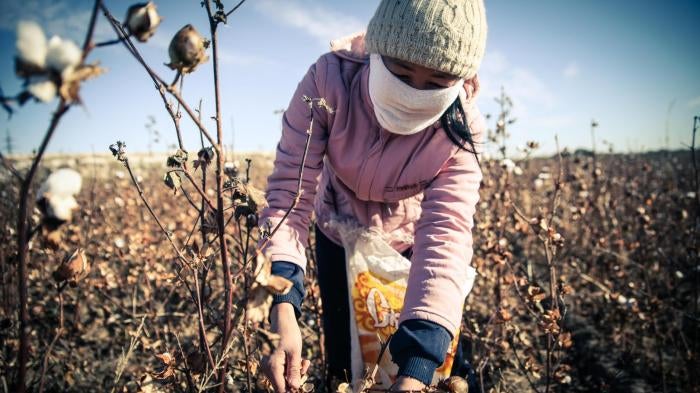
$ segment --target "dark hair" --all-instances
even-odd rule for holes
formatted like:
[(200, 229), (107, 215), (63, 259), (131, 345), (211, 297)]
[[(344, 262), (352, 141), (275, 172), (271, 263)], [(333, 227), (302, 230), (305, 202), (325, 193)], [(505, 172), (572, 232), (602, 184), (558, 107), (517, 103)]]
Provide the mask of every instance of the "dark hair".
[[(447, 109), (443, 114), (440, 119), (442, 127), (451, 141), (461, 149), (465, 150), (475, 155), (476, 160), (480, 165), (473, 136), (469, 128), (467, 117), (459, 96)], [(467, 148), (468, 144), (471, 149)]]

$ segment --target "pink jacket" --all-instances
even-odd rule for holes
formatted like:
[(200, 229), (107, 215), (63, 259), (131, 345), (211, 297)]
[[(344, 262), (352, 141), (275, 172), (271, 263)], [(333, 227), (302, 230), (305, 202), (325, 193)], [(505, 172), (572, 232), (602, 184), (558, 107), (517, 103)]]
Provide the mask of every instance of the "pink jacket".
[[(333, 42), (331, 52), (321, 56), (300, 82), (283, 117), (283, 132), (277, 148), (273, 171), (268, 180), (266, 195), (269, 206), (261, 215), (273, 228), (291, 204), (296, 191), (298, 173), (310, 118), (308, 106), (300, 99), (303, 95), (326, 99), (335, 112), (331, 114), (314, 108), (314, 127), (303, 178), (303, 192), (300, 202), (263, 251), (274, 261), (290, 261), (305, 269), (307, 243), (312, 211), (323, 233), (340, 245), (339, 235), (325, 225), (333, 214), (353, 217), (362, 225), (383, 230), (396, 250), (402, 252), (413, 245), (413, 255), (404, 307), (399, 320), (423, 319), (438, 323), (454, 333), (460, 326), (464, 301), (473, 284), (476, 272), (471, 266), (473, 217), (482, 175), (474, 155), (456, 147), (441, 128), (439, 121), (419, 133), (406, 136), (393, 134), (382, 128), (375, 117), (368, 91), (369, 60), (364, 50), (364, 36), (359, 35)], [(474, 103), (479, 83), (465, 84), (469, 99), (463, 102), (474, 139), (479, 142), (485, 129), (484, 120)]]

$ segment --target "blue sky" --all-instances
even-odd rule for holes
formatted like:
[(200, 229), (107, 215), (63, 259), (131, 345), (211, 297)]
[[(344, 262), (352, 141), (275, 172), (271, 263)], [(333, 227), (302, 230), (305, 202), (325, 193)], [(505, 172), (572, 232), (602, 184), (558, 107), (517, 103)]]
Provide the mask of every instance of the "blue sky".
[[(671, 148), (681, 148), (689, 143), (693, 115), (700, 115), (700, 25), (696, 17), (700, 12), (700, 1), (670, 1), (663, 4), (654, 1), (486, 0), (489, 28), (486, 57), (479, 72), (483, 89), (478, 103), (484, 113), (497, 113), (494, 99), (502, 85), (515, 101), (514, 115), (519, 119), (511, 128), (511, 147), (522, 146), (529, 140), (539, 141), (545, 154), (554, 150), (554, 134), (558, 133), (562, 147), (590, 147), (589, 123), (593, 117), (600, 123), (596, 139), (610, 141), (617, 151), (663, 148), (668, 123)], [(328, 49), (329, 40), (363, 29), (377, 6), (378, 0), (331, 1), (291, 0), (248, 0), (220, 30), (222, 103), (226, 142), (241, 151), (274, 149), (280, 134), (280, 116), (273, 111), (286, 107), (297, 84), (309, 66)], [(144, 126), (150, 116), (154, 116), (163, 139), (153, 150), (164, 150), (176, 141), (171, 122), (145, 73), (120, 45), (94, 51), (90, 56), (109, 70), (106, 74), (85, 84), (82, 91), (85, 107), (74, 108), (65, 117), (48, 149), (55, 152), (78, 152), (103, 151), (117, 139), (124, 140), (132, 151), (147, 151), (148, 135)], [(0, 2), (0, 83), (6, 94), (14, 94), (22, 87), (12, 71), (16, 22), (23, 19), (36, 20), (49, 33), (82, 42), (92, 1), (6, 0)], [(168, 61), (166, 48), (172, 35), (187, 22), (206, 33), (206, 16), (198, 0), (156, 1), (164, 20), (151, 42), (138, 45), (147, 60), (168, 81), (174, 75), (162, 64)], [(17, 151), (29, 152), (39, 144), (54, 104), (27, 103), (10, 119), (0, 112), (0, 150), (5, 151), (4, 138), (9, 129)], [(201, 97), (206, 116), (212, 115), (211, 61), (185, 80), (184, 96), (195, 107)], [(183, 123), (186, 144), (193, 151), (199, 143), (195, 128), (185, 119)], [(105, 0), (115, 16), (123, 18), (130, 1)], [(114, 37), (104, 19), (99, 21), (97, 39), (108, 39)], [(229, 8), (235, 2), (223, 0)]]

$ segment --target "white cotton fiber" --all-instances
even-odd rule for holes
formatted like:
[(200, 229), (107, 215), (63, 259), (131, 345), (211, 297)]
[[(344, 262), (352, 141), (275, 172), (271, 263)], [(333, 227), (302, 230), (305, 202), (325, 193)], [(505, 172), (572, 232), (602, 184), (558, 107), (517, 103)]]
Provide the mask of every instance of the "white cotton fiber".
[(19, 21), (17, 28), (17, 39), (16, 44), (18, 56), (23, 62), (31, 64), (41, 68), (45, 67), (47, 52), (47, 45), (46, 38), (42, 29), (37, 23), (30, 21)]

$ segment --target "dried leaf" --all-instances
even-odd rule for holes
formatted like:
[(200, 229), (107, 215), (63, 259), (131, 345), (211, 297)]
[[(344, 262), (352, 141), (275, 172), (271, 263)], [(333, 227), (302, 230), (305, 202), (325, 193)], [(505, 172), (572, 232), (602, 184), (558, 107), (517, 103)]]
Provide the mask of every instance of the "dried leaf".
[(258, 285), (251, 289), (249, 295), (249, 299), (246, 310), (247, 320), (254, 323), (261, 323), (267, 320), (272, 302), (272, 295), (264, 286)]
[(173, 377), (175, 372), (175, 357), (168, 352), (156, 355), (156, 357), (160, 360), (159, 369), (151, 374), (154, 379), (161, 381), (167, 380)]
[(176, 152), (168, 157), (166, 163), (167, 166), (173, 168), (182, 168), (185, 163), (187, 162), (188, 158), (188, 153), (181, 149), (177, 149)]
[(256, 268), (255, 270), (256, 274), (254, 288), (258, 285), (262, 286), (271, 293), (283, 295), (289, 292), (293, 285), (291, 281), (283, 277), (277, 276), (271, 274), (271, 268), (272, 262), (260, 252), (256, 258)]
[(104, 73), (105, 69), (101, 68), (97, 64), (87, 65), (78, 65), (75, 69), (68, 69), (63, 72), (61, 83), (59, 90), (59, 95), (68, 103), (75, 102), (82, 103), (79, 94), (80, 84), (84, 81), (98, 76)]
[(282, 295), (286, 294), (292, 289), (293, 283), (289, 280), (283, 277), (278, 276), (274, 275), (270, 275), (267, 280), (266, 284), (263, 284), (266, 289), (270, 292), (274, 294)]
[(164, 178), (164, 182), (166, 186), (173, 190), (174, 193), (177, 194), (177, 191), (181, 185), (182, 182), (180, 177), (178, 173), (170, 171), (165, 174)]
[(439, 382), (437, 387), (451, 393), (468, 393), (469, 389), (468, 382), (463, 378), (459, 376), (453, 376), (443, 380)]

